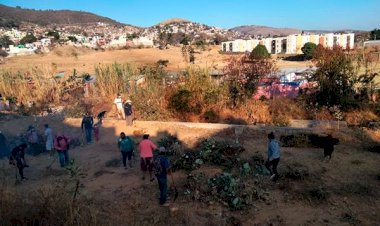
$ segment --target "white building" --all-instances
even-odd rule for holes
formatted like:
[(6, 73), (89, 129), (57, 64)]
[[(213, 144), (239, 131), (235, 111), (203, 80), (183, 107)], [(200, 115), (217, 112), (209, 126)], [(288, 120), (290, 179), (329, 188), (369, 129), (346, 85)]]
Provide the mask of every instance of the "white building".
[(310, 42), (319, 45), (319, 44), (327, 48), (331, 48), (336, 45), (341, 47), (344, 49), (354, 49), (354, 33), (344, 34), (339, 34), (329, 33), (327, 34), (320, 35), (312, 34), (313, 35), (308, 34), (304, 35), (305, 34), (290, 35), (285, 37), (269, 38), (265, 38), (260, 40), (256, 39), (246, 40), (239, 39), (232, 41), (223, 42), (221, 48), (222, 51), (227, 52), (242, 52), (251, 51), (259, 44), (264, 45), (267, 49), (269, 53), (274, 54), (284, 53), (285, 54), (302, 54), (302, 48), (306, 43)]

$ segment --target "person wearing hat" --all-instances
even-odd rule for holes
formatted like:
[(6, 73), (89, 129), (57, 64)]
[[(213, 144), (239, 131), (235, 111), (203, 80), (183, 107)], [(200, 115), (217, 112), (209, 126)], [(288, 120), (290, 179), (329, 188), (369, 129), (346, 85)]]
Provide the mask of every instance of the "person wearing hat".
[(120, 94), (117, 94), (117, 96), (114, 101), (114, 105), (115, 103), (117, 110), (119, 120), (120, 118), (120, 116), (123, 120), (125, 119), (125, 115), (123, 107), (123, 102), (122, 98)]
[(167, 177), (168, 173), (169, 175), (171, 174), (171, 170), (170, 163), (167, 157), (166, 156), (166, 151), (165, 147), (160, 147), (158, 150), (158, 155), (154, 157), (154, 172), (158, 182), (160, 193), (159, 204), (162, 206), (168, 206), (168, 204), (166, 201), (167, 197), (168, 185), (168, 181)]
[(125, 103), (124, 107), (124, 111), (126, 119), (127, 126), (132, 126), (133, 124), (133, 117), (132, 102), (129, 98)]
[(268, 134), (268, 141), (269, 139), (268, 146), (268, 159), (266, 163), (265, 164), (266, 168), (270, 171), (271, 175), (270, 179), (276, 182), (279, 177), (278, 170), (277, 172), (277, 167), (279, 163), (280, 159), (280, 149), (278, 141), (275, 138), (275, 136), (273, 132), (272, 132)]
[(86, 114), (82, 119), (81, 125), (82, 133), (85, 132), (85, 135), (87, 144), (91, 143), (92, 141), (92, 133), (94, 122), (92, 115), (91, 116), (90, 112), (86, 112)]

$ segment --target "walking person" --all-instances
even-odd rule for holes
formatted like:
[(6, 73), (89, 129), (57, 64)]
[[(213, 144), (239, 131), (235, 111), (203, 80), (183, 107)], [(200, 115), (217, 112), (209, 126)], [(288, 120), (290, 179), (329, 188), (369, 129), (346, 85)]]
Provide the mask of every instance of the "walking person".
[(154, 179), (152, 174), (153, 166), (152, 160), (153, 156), (153, 150), (157, 148), (155, 144), (149, 139), (149, 134), (144, 134), (143, 136), (143, 140), (141, 141), (139, 145), (140, 155), (140, 164), (143, 175), (142, 179), (145, 180), (146, 172), (149, 171), (150, 181), (153, 181)]
[(9, 154), (9, 144), (5, 136), (2, 132), (1, 130), (0, 133), (0, 158), (4, 156), (10, 155)]
[[(24, 175), (23, 169), (29, 166), (26, 164), (25, 157), (25, 149), (27, 148), (27, 144), (23, 143), (12, 149), (11, 154), (9, 159), (9, 163), (12, 165), (15, 165), (18, 169), (19, 174), (21, 178), (21, 180), (25, 180), (27, 179)], [(16, 177), (17, 179), (17, 175), (16, 173)]]
[(55, 154), (53, 152), (53, 148), (54, 144), (52, 130), (47, 123), (46, 125), (45, 123), (44, 128), (45, 126), (44, 134), (46, 143), (45, 144), (45, 148), (47, 152), (51, 155)]
[(100, 122), (98, 121), (99, 122), (95, 123), (93, 128), (94, 132), (95, 141), (98, 142), (100, 137), (99, 138), (100, 132)]
[(125, 120), (125, 115), (123, 107), (123, 102), (122, 98), (120, 94), (117, 94), (117, 96), (114, 101), (114, 103), (116, 106), (118, 115), (118, 119), (120, 119), (120, 118), (124, 120)]
[(133, 115), (132, 102), (129, 98), (124, 105), (124, 109), (126, 120), (127, 126), (132, 126), (133, 124)]
[(280, 159), (280, 149), (278, 141), (275, 138), (275, 136), (273, 132), (272, 132), (268, 134), (268, 141), (269, 139), (268, 146), (268, 159), (266, 163), (265, 164), (266, 168), (270, 171), (271, 175), (270, 179), (276, 182), (279, 177), (278, 170), (277, 172), (277, 167), (279, 163)]
[(118, 147), (122, 155), (122, 159), (123, 163), (125, 169), (127, 169), (127, 164), (126, 160), (128, 159), (129, 167), (132, 168), (132, 157), (134, 149), (134, 143), (132, 139), (123, 132), (122, 131), (118, 140)]
[(27, 140), (28, 142), (29, 148), (29, 152), (33, 155), (38, 155), (40, 152), (38, 143), (39, 141), (38, 135), (36, 130), (31, 124), (28, 128), (26, 135)]
[(81, 125), (82, 132), (85, 132), (86, 140), (87, 144), (90, 144), (92, 141), (92, 134), (94, 121), (92, 116), (91, 116), (89, 112), (86, 112), (86, 115), (83, 117)]
[(330, 133), (328, 136), (323, 139), (322, 146), (324, 150), (324, 155), (325, 161), (327, 161), (331, 160), (332, 154), (334, 150), (334, 145), (338, 144), (339, 143), (339, 139), (335, 138), (334, 139)]
[(154, 167), (155, 175), (157, 179), (159, 187), (160, 193), (159, 204), (162, 206), (169, 206), (169, 204), (165, 201), (167, 201), (168, 181), (167, 176), (171, 174), (171, 170), (170, 163), (167, 157), (166, 156), (166, 151), (165, 147), (160, 147), (158, 152), (158, 156), (155, 156), (154, 161)]
[(70, 142), (69, 138), (65, 136), (62, 134), (58, 134), (55, 139), (54, 146), (57, 152), (58, 152), (60, 165), (62, 168), (68, 165), (69, 163), (69, 154), (68, 156), (69, 142)]

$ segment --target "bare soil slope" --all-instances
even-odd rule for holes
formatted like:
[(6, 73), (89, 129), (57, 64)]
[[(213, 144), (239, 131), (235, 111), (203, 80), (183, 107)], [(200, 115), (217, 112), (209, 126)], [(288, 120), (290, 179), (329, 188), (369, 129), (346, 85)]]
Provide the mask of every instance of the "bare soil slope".
[[(323, 162), (322, 149), (310, 148), (283, 148), (279, 171), (283, 176), (278, 183), (271, 182), (268, 176), (254, 178), (257, 182), (256, 186), (265, 198), (256, 200), (252, 207), (239, 211), (232, 211), (217, 202), (205, 203), (194, 201), (185, 195), (186, 171), (175, 171), (174, 178), (179, 191), (179, 198), (174, 205), (179, 210), (173, 213), (167, 209), (158, 205), (158, 187), (156, 182), (142, 181), (137, 161), (133, 169), (125, 169), (119, 165), (114, 167), (109, 163), (121, 157), (116, 147), (116, 140), (119, 133), (123, 131), (130, 135), (144, 132), (149, 133), (155, 142), (168, 133), (175, 135), (184, 143), (185, 148), (192, 148), (201, 138), (212, 137), (228, 140), (234, 139), (234, 133), (229, 130), (202, 129), (177, 126), (173, 123), (164, 123), (152, 125), (148, 122), (139, 122), (136, 127), (127, 128), (124, 121), (106, 119), (102, 128), (100, 142), (74, 148), (70, 152), (70, 156), (83, 168), (86, 175), (82, 182), (83, 194), (103, 203), (104, 207), (116, 207), (120, 212), (108, 215), (110, 225), (352, 225), (377, 225), (379, 221), (380, 203), (379, 185), (380, 155), (361, 149), (360, 143), (356, 136), (352, 136), (352, 131), (335, 133), (341, 140), (330, 162)], [(58, 179), (67, 177), (56, 161), (50, 170), (45, 169), (53, 160), (46, 153), (35, 157), (27, 156), (30, 166), (24, 171), (29, 180), (15, 186), (18, 191), (32, 190), (53, 183)], [(79, 127), (81, 120), (67, 119), (62, 123), (56, 118), (22, 118), (1, 122), (0, 129), (9, 136), (14, 136), (22, 132), (29, 124), (33, 124), (41, 130), (44, 123), (48, 122), (55, 132), (61, 131), (71, 136), (82, 139)], [(255, 130), (245, 130), (241, 138), (246, 150), (240, 157), (248, 161), (254, 156), (266, 156), (266, 132)], [(210, 176), (223, 171), (219, 166), (202, 165), (196, 172), (202, 172)], [(292, 170), (300, 168), (307, 168), (307, 175), (302, 179), (293, 179), (285, 176)], [(5, 159), (0, 161), (1, 166), (9, 179), (14, 177), (14, 172)], [(140, 137), (133, 136), (138, 143)]]

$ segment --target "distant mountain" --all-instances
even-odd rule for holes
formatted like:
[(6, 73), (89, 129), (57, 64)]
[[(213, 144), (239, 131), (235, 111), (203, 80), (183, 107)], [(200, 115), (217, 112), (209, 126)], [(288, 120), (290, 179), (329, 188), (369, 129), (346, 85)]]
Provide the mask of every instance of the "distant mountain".
[(301, 33), (301, 30), (292, 28), (276, 28), (264, 26), (249, 25), (251, 26), (242, 26), (236, 27), (229, 29), (230, 31), (237, 32), (241, 33), (246, 36), (261, 36), (265, 37), (270, 35), (271, 36), (286, 36), (292, 34), (296, 34)]
[(17, 26), (22, 23), (32, 23), (44, 26), (54, 24), (61, 25), (84, 24), (96, 23), (98, 22), (105, 23), (116, 26), (123, 26), (125, 25), (109, 18), (96, 15), (92, 13), (84, 12), (80, 11), (64, 10), (44, 10), (24, 9), (17, 7), (10, 7), (0, 4), (0, 26), (7, 27)]

